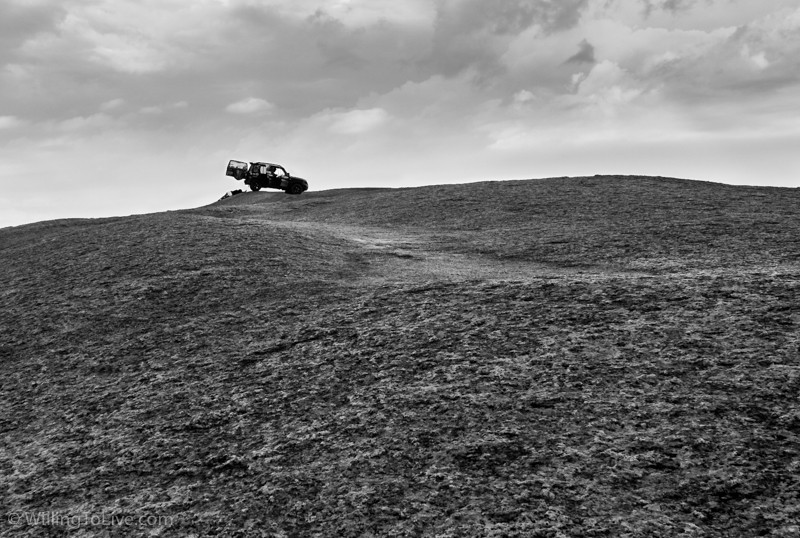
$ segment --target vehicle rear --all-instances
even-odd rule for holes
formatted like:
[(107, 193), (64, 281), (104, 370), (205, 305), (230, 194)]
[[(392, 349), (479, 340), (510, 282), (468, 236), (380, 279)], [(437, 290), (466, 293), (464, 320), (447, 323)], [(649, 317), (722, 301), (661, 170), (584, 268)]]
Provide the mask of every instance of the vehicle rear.
[(249, 164), (245, 162), (234, 160), (230, 160), (227, 167), (226, 172), (226, 176), (234, 177), (236, 180), (240, 180), (244, 178), (247, 174), (249, 169)]

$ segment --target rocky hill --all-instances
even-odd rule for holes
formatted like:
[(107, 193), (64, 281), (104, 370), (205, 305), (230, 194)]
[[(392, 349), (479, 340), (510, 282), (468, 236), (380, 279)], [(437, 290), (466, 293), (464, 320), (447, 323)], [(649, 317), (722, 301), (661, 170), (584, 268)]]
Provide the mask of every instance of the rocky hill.
[(733, 186), (668, 178), (599, 176), (391, 189), (346, 189), (289, 196), (282, 193), (244, 193), (198, 209), (119, 218), (51, 221), (0, 230), (0, 392), (0, 506), (6, 507), (2, 536), (447, 536), (636, 537), (798, 536), (800, 532), (800, 241), (800, 189)]

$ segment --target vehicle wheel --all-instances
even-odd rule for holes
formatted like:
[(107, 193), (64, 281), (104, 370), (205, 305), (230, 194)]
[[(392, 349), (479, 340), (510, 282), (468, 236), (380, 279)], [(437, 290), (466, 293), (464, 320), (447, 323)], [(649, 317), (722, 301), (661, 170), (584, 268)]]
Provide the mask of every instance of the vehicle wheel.
[(298, 195), (302, 193), (303, 192), (303, 188), (301, 184), (297, 183), (294, 183), (290, 184), (286, 192), (289, 194)]
[(255, 182), (251, 182), (250, 185), (251, 190), (255, 192), (259, 191), (261, 189), (261, 185), (259, 183)]

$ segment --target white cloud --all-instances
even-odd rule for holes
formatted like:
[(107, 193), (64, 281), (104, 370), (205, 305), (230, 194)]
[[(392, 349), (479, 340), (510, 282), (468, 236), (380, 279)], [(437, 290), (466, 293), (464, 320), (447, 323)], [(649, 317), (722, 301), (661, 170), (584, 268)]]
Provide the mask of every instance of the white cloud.
[(171, 110), (176, 110), (186, 108), (188, 107), (188, 103), (185, 101), (180, 101), (165, 105), (153, 105), (140, 108), (140, 113), (148, 115), (158, 115), (162, 114)]
[(103, 111), (109, 111), (117, 109), (124, 105), (125, 100), (121, 98), (115, 98), (110, 100), (103, 102), (99, 108)]
[(35, 37), (26, 43), (27, 50), (35, 55), (60, 55), (66, 53), (77, 53), (99, 64), (123, 73), (142, 74), (157, 72), (166, 68), (169, 62), (163, 43), (154, 36), (147, 34), (153, 30), (153, 24), (136, 30), (129, 26), (133, 21), (122, 18), (127, 7), (123, 1), (112, 10), (107, 10), (105, 6), (88, 6), (83, 9), (72, 9), (60, 24), (56, 33), (44, 34)]
[(46, 0), (54, 23), (51, 27), (30, 34), (19, 49), (28, 58), (66, 61), (70, 67), (93, 65), (130, 75), (145, 75), (159, 73), (175, 68), (184, 68), (206, 53), (218, 35), (213, 29), (224, 27), (224, 7), (214, 0), (94, 0), (90, 2)]
[(268, 112), (275, 108), (273, 104), (261, 98), (250, 97), (230, 104), (225, 108), (228, 112), (236, 114), (263, 114)]
[(71, 132), (76, 131), (81, 131), (89, 129), (98, 129), (110, 126), (114, 120), (108, 115), (104, 113), (99, 113), (88, 116), (81, 116), (75, 117), (56, 123), (55, 128), (60, 131), (67, 131)]
[(523, 104), (532, 101), (536, 100), (536, 96), (531, 91), (527, 90), (520, 90), (513, 95), (513, 101), (518, 104)]
[(640, 95), (642, 91), (637, 84), (627, 72), (614, 62), (606, 60), (592, 67), (588, 75), (576, 77), (575, 81), (577, 85), (577, 95), (597, 104), (614, 106), (628, 103)]
[(749, 45), (745, 44), (741, 50), (741, 55), (743, 59), (751, 64), (756, 68), (760, 70), (765, 69), (769, 67), (770, 63), (767, 59), (765, 54), (763, 51), (758, 53), (751, 53)]
[(389, 118), (388, 113), (381, 108), (374, 108), (370, 109), (359, 109), (343, 112), (329, 114), (330, 124), (329, 131), (339, 134), (361, 134), (374, 129), (385, 123)]
[(98, 61), (124, 73), (143, 74), (158, 72), (167, 68), (169, 62), (162, 53), (148, 44), (126, 36), (104, 36), (96, 41), (93, 56)]
[(25, 122), (15, 116), (0, 116), (0, 129), (12, 129), (24, 125)]

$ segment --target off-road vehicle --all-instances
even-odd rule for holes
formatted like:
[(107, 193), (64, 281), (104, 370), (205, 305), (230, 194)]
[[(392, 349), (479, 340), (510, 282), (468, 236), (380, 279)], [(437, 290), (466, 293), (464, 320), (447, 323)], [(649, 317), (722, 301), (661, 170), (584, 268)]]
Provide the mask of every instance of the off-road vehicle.
[(282, 190), (290, 194), (298, 195), (308, 190), (308, 183), (305, 179), (290, 175), (283, 166), (274, 163), (258, 162), (249, 163), (230, 159), (225, 175), (233, 177), (237, 180), (244, 180), (245, 184), (249, 185), (252, 191), (258, 191), (262, 188), (273, 188)]

